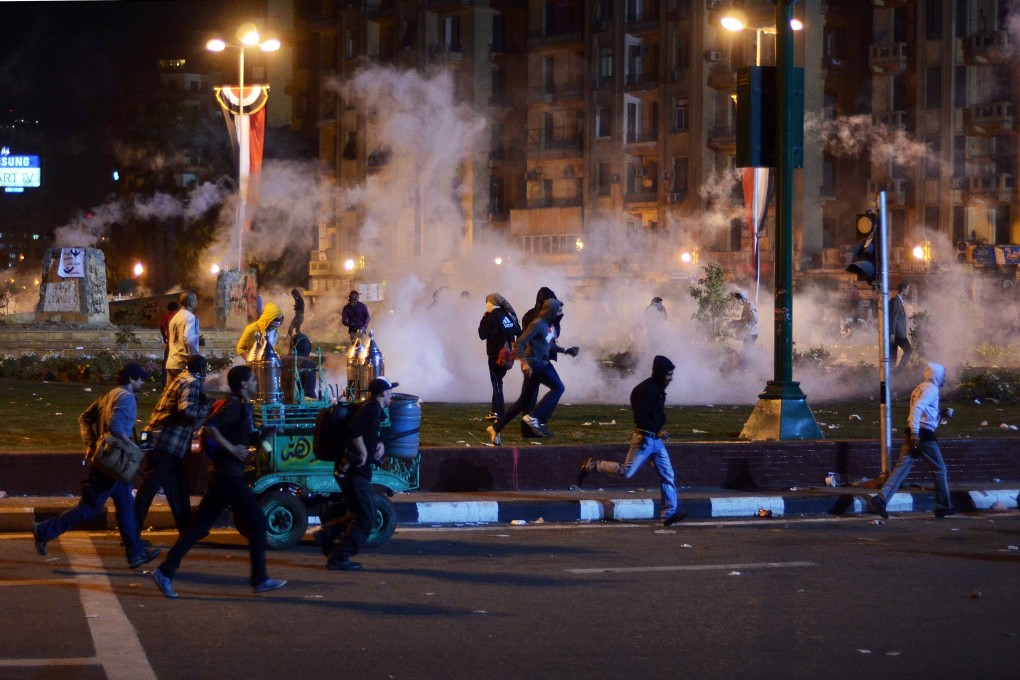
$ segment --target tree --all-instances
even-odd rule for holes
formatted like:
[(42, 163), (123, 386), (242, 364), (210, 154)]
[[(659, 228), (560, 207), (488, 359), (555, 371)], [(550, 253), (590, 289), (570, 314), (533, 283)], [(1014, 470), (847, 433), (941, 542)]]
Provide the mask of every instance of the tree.
[(698, 280), (696, 286), (691, 286), (689, 290), (690, 296), (698, 302), (698, 308), (693, 317), (704, 325), (706, 334), (710, 340), (717, 341), (728, 335), (726, 321), (737, 302), (729, 292), (724, 279), (724, 269), (718, 264), (709, 264), (702, 268), (703, 274)]

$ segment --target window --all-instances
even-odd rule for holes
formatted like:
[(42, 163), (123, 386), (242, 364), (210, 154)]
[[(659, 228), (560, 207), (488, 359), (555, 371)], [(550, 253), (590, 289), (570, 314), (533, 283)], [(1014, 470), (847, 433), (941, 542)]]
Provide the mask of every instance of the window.
[(835, 171), (835, 160), (831, 155), (826, 153), (823, 157), (823, 171), (821, 191), (821, 196), (829, 198), (835, 198), (836, 193), (835, 180), (836, 176)]
[(958, 65), (954, 67), (954, 107), (961, 108), (967, 106), (967, 79), (968, 69), (966, 65)]
[(924, 208), (924, 222), (926, 227), (931, 231), (937, 231), (939, 224), (939, 214), (940, 216), (939, 206), (935, 205), (926, 205)]
[(690, 62), (689, 51), (684, 36), (677, 34), (674, 38), (674, 68), (679, 69), (685, 69), (690, 67)]
[(554, 79), (554, 56), (544, 56), (542, 59), (542, 80), (543, 94), (549, 95), (554, 94), (555, 90)]
[(677, 132), (684, 132), (688, 130), (689, 99), (674, 99), (673, 130)]
[(931, 179), (937, 179), (940, 175), (940, 160), (939, 156), (940, 150), (940, 137), (931, 137), (926, 140), (927, 151), (925, 158), (925, 177)]
[(965, 240), (965, 216), (964, 207), (959, 205), (954, 205), (953, 210), (952, 237), (953, 241), (957, 242)]
[(966, 175), (966, 137), (963, 135), (956, 135), (954, 138), (953, 161), (953, 176), (957, 178), (964, 178)]
[(598, 70), (600, 78), (605, 79), (611, 78), (613, 75), (613, 51), (611, 47), (601, 47), (599, 50), (599, 66)]
[(611, 136), (611, 120), (610, 107), (607, 105), (598, 105), (596, 111), (596, 137), (603, 138)]
[(461, 52), (460, 18), (455, 16), (444, 17), (443, 23), (444, 39), (444, 46), (447, 52)]
[(936, 66), (927, 68), (926, 73), (926, 110), (935, 110), (941, 108), (941, 67)]
[(926, 4), (925, 13), (926, 24), (925, 28), (926, 40), (940, 40), (942, 36), (942, 0), (928, 0)]
[(677, 193), (686, 194), (689, 182), (688, 176), (689, 172), (689, 159), (685, 157), (673, 158), (671, 185), (670, 192)]
[(610, 194), (611, 172), (609, 163), (599, 163), (597, 171), (597, 182), (596, 193), (600, 196), (606, 196)]
[(965, 38), (968, 34), (968, 4), (971, 0), (955, 0), (956, 4), (955, 11), (955, 38)]

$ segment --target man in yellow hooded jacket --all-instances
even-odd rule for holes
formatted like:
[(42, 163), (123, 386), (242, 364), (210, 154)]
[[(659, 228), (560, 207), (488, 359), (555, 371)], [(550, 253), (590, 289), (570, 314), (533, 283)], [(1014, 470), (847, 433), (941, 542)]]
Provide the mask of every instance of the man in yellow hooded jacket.
[(267, 303), (260, 317), (255, 321), (246, 326), (240, 337), (236, 349), (236, 353), (247, 361), (257, 360), (267, 344), (275, 347), (279, 328), (282, 324), (284, 316), (279, 307), (274, 303)]

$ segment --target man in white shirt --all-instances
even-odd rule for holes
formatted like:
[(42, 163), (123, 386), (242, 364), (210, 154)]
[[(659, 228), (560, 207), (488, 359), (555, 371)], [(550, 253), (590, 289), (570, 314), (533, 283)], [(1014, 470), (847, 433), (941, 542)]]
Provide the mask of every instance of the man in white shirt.
[(167, 371), (167, 385), (180, 373), (185, 370), (190, 359), (199, 354), (200, 336), (199, 321), (195, 313), (197, 306), (197, 295), (193, 292), (181, 293), (180, 300), (181, 308), (171, 320), (169, 326), (168, 348), (169, 352), (166, 365)]

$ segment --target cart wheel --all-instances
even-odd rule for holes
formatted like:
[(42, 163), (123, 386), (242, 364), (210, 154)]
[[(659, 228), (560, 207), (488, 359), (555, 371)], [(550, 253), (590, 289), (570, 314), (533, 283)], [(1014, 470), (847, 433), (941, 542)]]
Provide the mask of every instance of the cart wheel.
[(395, 531), (397, 523), (396, 511), (392, 502), (384, 495), (377, 493), (374, 495), (375, 513), (375, 521), (371, 532), (366, 542), (366, 547), (375, 548), (387, 542)]
[(267, 529), (267, 547), (271, 549), (284, 549), (297, 544), (304, 535), (307, 529), (308, 523), (307, 511), (302, 501), (291, 493), (286, 491), (278, 490), (266, 494), (260, 498), (259, 502), (266, 519)]

